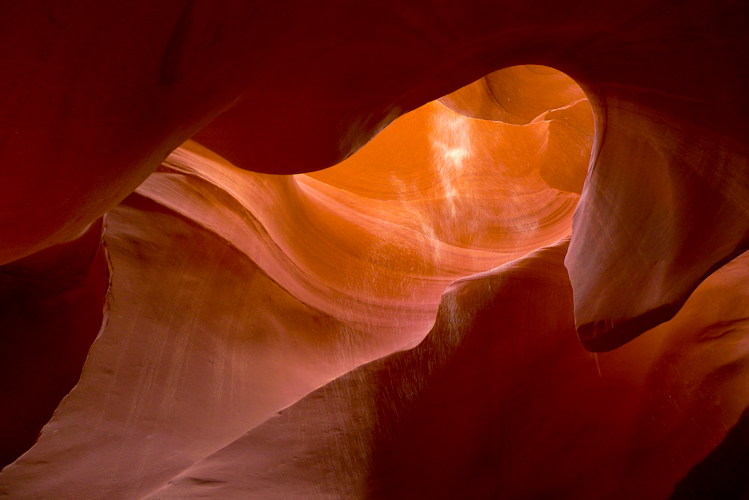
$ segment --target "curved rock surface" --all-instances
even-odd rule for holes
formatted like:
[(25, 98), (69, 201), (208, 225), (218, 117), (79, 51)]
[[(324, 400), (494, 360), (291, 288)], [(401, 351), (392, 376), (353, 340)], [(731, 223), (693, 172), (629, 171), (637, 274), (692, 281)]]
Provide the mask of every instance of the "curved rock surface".
[(106, 295), (109, 277), (108, 266), (102, 241), (103, 222), (99, 219), (78, 239), (46, 249), (31, 256), (0, 267), (0, 327), (2, 347), (0, 351), (0, 467), (5, 467), (34, 444), (42, 427), (49, 421), (56, 407), (75, 385), (78, 380), (90, 346), (100, 331), (106, 312)]
[(594, 350), (612, 349), (674, 314), (701, 279), (745, 249), (749, 240), (747, 217), (747, 145), (749, 141), (746, 58), (749, 54), (745, 28), (749, 18), (749, 8), (743, 0), (667, 2), (656, 0), (594, 6), (585, 1), (526, 3), (471, 0), (421, 8), (399, 1), (378, 5), (331, 2), (320, 5), (273, 3), (260, 6), (236, 0), (217, 4), (195, 0), (165, 2), (157, 8), (144, 1), (105, 7), (91, 0), (62, 8), (50, 0), (6, 5), (2, 17), (2, 65), (10, 76), (2, 81), (3, 174), (0, 236), (2, 264), (72, 238), (141, 183), (173, 149), (190, 136), (242, 168), (279, 174), (325, 168), (352, 154), (398, 115), (465, 85), (491, 71), (521, 63), (545, 64), (563, 71), (580, 83), (593, 102), (598, 129), (593, 162), (567, 260), (575, 296), (576, 322), (584, 344)]
[[(3, 344), (1, 461), (11, 464), (0, 472), (0, 497), (37, 499), (240, 497), (249, 490), (264, 498), (325, 497), (481, 497), (640, 498), (681, 498), (710, 487), (711, 470), (730, 471), (713, 490), (742, 496), (745, 392), (746, 251), (749, 246), (749, 69), (749, 5), (740, 0), (647, 0), (610, 4), (465, 0), (421, 6), (399, 0), (379, 4), (176, 0), (109, 5), (87, 0), (67, 5), (41, 0), (0, 6), (0, 227), (0, 333)], [(435, 435), (448, 426), (443, 448), (435, 449)]]
[(79, 382), (44, 429), (37, 444), (0, 474), (0, 489), (12, 498), (142, 498), (167, 486), (170, 480), (317, 388), (359, 365), (419, 343), (433, 326), (442, 293), (454, 280), (493, 268), (569, 235), (578, 194), (551, 188), (541, 173), (550, 168), (579, 173), (587, 169), (587, 157), (564, 155), (569, 133), (589, 141), (594, 130), (564, 124), (565, 117), (575, 118), (580, 110), (562, 106), (555, 117), (521, 126), (465, 117), (433, 101), (393, 123), (358, 153), (336, 167), (310, 175), (282, 176), (255, 173), (240, 169), (195, 142), (181, 146), (136, 191), (107, 215), (105, 239), (112, 268), (109, 317), (91, 351)]
[(544, 66), (524, 65), (516, 66), (492, 73), (454, 92), (439, 99), (442, 104), (467, 116), (489, 120), (494, 120), (512, 124), (523, 125), (530, 123), (543, 114), (555, 109), (569, 106), (586, 99), (584, 92), (574, 80), (562, 72)]
[[(443, 297), (435, 327), (418, 347), (365, 365), (324, 386), (217, 453), (184, 472), (148, 499), (220, 498), (229, 499), (365, 498), (370, 499), (453, 498), (667, 499), (676, 484), (723, 439), (744, 410), (749, 392), (748, 293), (749, 255), (743, 255), (714, 274), (699, 287), (675, 318), (619, 350), (603, 354), (588, 353), (577, 341), (571, 312), (572, 292), (563, 262), (566, 241), (500, 267), (453, 283)], [(701, 491), (722, 491), (723, 474), (698, 481)], [(738, 449), (746, 450), (746, 441), (738, 442)]]

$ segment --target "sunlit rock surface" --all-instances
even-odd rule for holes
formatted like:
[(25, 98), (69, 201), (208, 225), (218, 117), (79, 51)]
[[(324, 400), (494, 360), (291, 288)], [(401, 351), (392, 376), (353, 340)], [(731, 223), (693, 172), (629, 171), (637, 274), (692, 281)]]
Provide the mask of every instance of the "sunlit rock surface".
[(582, 145), (593, 140), (591, 113), (579, 128), (564, 123), (565, 117), (579, 118), (582, 111), (562, 104), (553, 119), (542, 116), (532, 124), (520, 125), (470, 118), (433, 101), (395, 122), (358, 153), (336, 167), (309, 175), (279, 176), (242, 171), (197, 143), (189, 142), (174, 152), (137, 190), (107, 215), (105, 237), (112, 273), (107, 320), (89, 356), (78, 385), (62, 403), (34, 447), (0, 475), (0, 483), (13, 498), (140, 498), (166, 487), (169, 481), (325, 383), (360, 365), (419, 343), (433, 326), (443, 291), (455, 280), (491, 269), (569, 235), (578, 194), (551, 187), (542, 174), (551, 168), (578, 174), (587, 170), (588, 157), (563, 154), (574, 136)]
[(383, 4), (179, 1), (108, 4), (86, 0), (65, 6), (49, 1), (11, 3), (0, 7), (0, 249), (0, 333), (2, 337), (2, 464), (0, 497), (29, 499), (242, 498), (250, 491), (258, 498), (496, 498), (710, 498), (741, 498), (746, 492), (745, 358), (746, 249), (749, 244), (749, 127), (746, 123), (749, 5), (739, 0), (625, 3), (464, 1), (423, 7), (400, 1)]
[[(597, 354), (586, 351), (578, 342), (571, 313), (572, 293), (563, 261), (567, 245), (565, 241), (493, 270), (455, 282), (443, 296), (435, 327), (419, 347), (364, 365), (318, 390), (171, 481), (170, 485), (148, 497), (152, 499), (203, 498), (241, 499), (368, 498), (387, 499), (438, 498), (668, 499), (676, 482), (721, 441), (742, 412), (749, 393), (749, 344), (746, 340), (749, 308), (749, 255), (743, 255), (714, 274), (698, 288), (679, 314), (647, 335), (611, 353)], [(724, 480), (725, 472), (697, 483), (705, 491), (726, 491), (741, 479), (741, 468), (732, 485)]]
[(654, 0), (594, 5), (584, 0), (529, 2), (467, 0), (423, 7), (400, 1), (382, 4), (315, 3), (166, 1), (156, 7), (144, 0), (114, 5), (88, 0), (64, 7), (49, 0), (5, 5), (0, 18), (0, 65), (7, 73), (0, 83), (3, 181), (0, 187), (0, 265), (72, 238), (134, 190), (173, 150), (191, 136), (242, 169), (276, 173), (313, 171), (331, 166), (355, 152), (396, 117), (504, 67), (530, 63), (558, 68), (581, 84), (593, 104), (597, 125), (595, 152), (566, 262), (574, 291), (576, 325), (585, 346), (596, 351), (612, 349), (672, 316), (702, 279), (747, 248), (749, 238), (747, 161), (749, 138), (746, 60), (749, 56), (745, 27), (749, 22), (749, 7), (743, 0), (669, 2)]

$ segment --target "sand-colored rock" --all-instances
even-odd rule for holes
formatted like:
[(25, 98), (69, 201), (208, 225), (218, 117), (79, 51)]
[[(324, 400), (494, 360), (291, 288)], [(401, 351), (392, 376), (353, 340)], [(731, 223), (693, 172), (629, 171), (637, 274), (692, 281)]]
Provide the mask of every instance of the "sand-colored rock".
[(585, 345), (594, 350), (611, 349), (673, 315), (701, 279), (746, 248), (747, 148), (749, 141), (747, 86), (745, 28), (749, 15), (745, 2), (692, 0), (675, 5), (659, 0), (595, 5), (582, 1), (533, 3), (465, 1), (418, 8), (403, 1), (385, 5), (330, 3), (318, 5), (274, 3), (251, 7), (244, 2), (169, 1), (156, 8), (144, 1), (106, 7), (91, 0), (63, 8), (51, 2), (23, 2), (4, 8), (0, 64), (9, 76), (0, 83), (3, 180), (0, 193), (0, 263), (6, 263), (72, 237), (134, 190), (175, 147), (191, 137), (243, 169), (279, 173), (313, 171), (328, 167), (351, 155), (397, 116), (460, 88), (493, 71), (518, 64), (542, 64), (561, 70), (582, 85), (594, 108), (597, 130), (593, 162), (567, 261), (575, 294), (576, 321)]
[[(0, 497), (38, 499), (241, 497), (248, 491), (280, 498), (326, 497), (490, 497), (651, 498), (686, 495), (710, 482), (711, 470), (742, 471), (742, 423), (718, 446), (744, 409), (745, 254), (749, 244), (749, 85), (746, 1), (529, 2), (469, 0), (430, 3), (270, 2), (175, 0), (113, 4), (85, 0), (69, 4), (40, 0), (0, 6), (0, 325), (3, 344), (3, 461), (18, 457), (72, 385), (34, 447), (0, 473)], [(571, 235), (567, 256), (558, 245), (518, 262), (528, 252)], [(110, 270), (96, 222), (105, 214)], [(314, 439), (302, 440), (294, 433), (307, 425)], [(285, 454), (296, 449), (307, 454), (295, 463)], [(428, 337), (443, 292), (441, 317)], [(279, 417), (262, 422), (302, 398)], [(444, 309), (456, 296), (460, 307)]]
[(12, 498), (133, 499), (161, 490), (174, 478), (314, 390), (362, 364), (417, 344), (432, 329), (442, 293), (454, 280), (488, 270), (568, 235), (578, 195), (549, 187), (541, 173), (545, 166), (557, 164), (561, 170), (585, 172), (588, 160), (556, 154), (551, 143), (554, 121), (542, 120), (524, 126), (467, 118), (434, 101), (397, 121), (354, 156), (331, 169), (311, 175), (279, 176), (244, 171), (192, 141), (182, 146), (130, 196), (107, 215), (105, 236), (112, 269), (108, 319), (90, 353), (79, 383), (58, 409), (36, 445), (0, 474), (0, 487)]
[[(147, 497), (151, 500), (198, 498), (329, 499), (488, 498), (623, 499), (668, 499), (678, 481), (719, 444), (746, 407), (749, 346), (745, 339), (747, 331), (749, 255), (743, 255), (715, 273), (699, 287), (675, 318), (612, 353), (593, 354), (578, 343), (571, 310), (572, 292), (563, 263), (566, 241), (490, 271), (455, 282), (444, 295), (434, 329), (418, 347), (365, 365), (324, 386), (217, 453), (181, 474), (163, 489)], [(722, 474), (697, 482), (704, 492), (724, 488)]]

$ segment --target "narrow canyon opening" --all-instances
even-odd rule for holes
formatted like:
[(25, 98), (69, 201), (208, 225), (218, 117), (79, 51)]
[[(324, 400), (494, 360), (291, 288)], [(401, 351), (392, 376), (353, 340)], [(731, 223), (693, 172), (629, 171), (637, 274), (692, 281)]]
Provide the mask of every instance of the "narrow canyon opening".
[(747, 498), (749, 434), (749, 73), (749, 5), (745, 0), (505, 2), (271, 2), (174, 0), (166, 2), (39, 1), (0, 7), (0, 221), (0, 497), (16, 500), (231, 500), (388, 499), (725, 500)]
[[(593, 113), (582, 89), (567, 75), (545, 66), (522, 65), (496, 71), (463, 88), (399, 117), (356, 153), (334, 167), (292, 177), (309, 218), (289, 232), (302, 248), (294, 249), (308, 274), (348, 297), (356, 297), (356, 302), (347, 304), (345, 314), (388, 322), (397, 342), (413, 345), (431, 329), (442, 292), (454, 280), (489, 270), (570, 235), (572, 218), (587, 171), (594, 134)], [(388, 309), (354, 312), (368, 302), (371, 307)], [(334, 310), (340, 303), (327, 306)]]
[[(565, 74), (540, 65), (505, 68), (397, 119), (352, 156), (334, 167), (306, 174), (270, 175), (240, 169), (196, 142), (185, 143), (106, 219), (106, 240), (115, 281), (107, 307), (115, 303), (122, 326), (105, 314), (104, 338), (123, 327), (151, 339), (196, 330), (211, 339), (222, 315), (236, 315), (228, 310), (198, 319), (187, 310), (191, 293), (227, 295), (209, 269), (190, 258), (196, 240), (208, 238), (205, 248), (229, 246), (261, 277), (237, 284), (243, 297), (232, 302), (250, 316), (236, 320), (235, 333), (211, 342), (238, 342), (230, 336), (239, 334), (246, 349), (257, 349), (268, 366), (247, 365), (253, 379), (265, 373), (272, 381), (251, 384), (256, 394), (275, 393), (266, 404), (248, 400), (255, 424), (318, 386), (362, 364), (419, 343), (432, 328), (443, 291), (455, 280), (490, 270), (570, 235), (572, 217), (586, 173), (593, 133), (593, 117), (581, 88)], [(5, 381), (16, 385), (6, 392), (4, 466), (30, 448), (61, 399), (74, 387), (91, 343), (99, 332), (107, 263), (88, 259), (80, 265), (95, 267), (97, 292), (76, 306), (88, 312), (59, 322), (55, 329), (42, 320), (36, 324), (23, 310), (71, 304), (67, 287), (50, 299), (48, 289), (26, 297), (24, 305), (3, 315), (4, 324), (23, 333), (24, 341), (5, 351)], [(274, 304), (258, 314), (257, 295), (283, 295), (299, 314), (280, 314)], [(60, 358), (53, 350), (31, 354), (32, 346), (52, 341), (68, 343), (75, 352)], [(254, 321), (264, 313), (270, 323), (261, 337), (244, 331), (241, 321)], [(10, 296), (28, 284), (14, 281), (19, 263), (5, 265)], [(149, 294), (136, 289), (143, 280), (156, 288), (152, 312), (141, 312)], [(170, 288), (141, 276), (141, 269), (154, 267)], [(189, 258), (175, 269), (161, 261), (174, 251)], [(105, 338), (91, 356), (112, 361)], [(205, 358), (227, 356), (225, 346)], [(141, 360), (145, 352), (136, 348), (128, 356)], [(172, 377), (168, 370), (158, 373), (155, 380)], [(165, 229), (172, 218), (175, 235)], [(24, 330), (18, 321), (35, 323)], [(86, 401), (85, 384), (77, 389)], [(301, 368), (294, 368), (294, 350)], [(198, 267), (182, 275), (185, 266)], [(49, 384), (50, 377), (66, 383)], [(144, 256), (149, 247), (155, 256)]]

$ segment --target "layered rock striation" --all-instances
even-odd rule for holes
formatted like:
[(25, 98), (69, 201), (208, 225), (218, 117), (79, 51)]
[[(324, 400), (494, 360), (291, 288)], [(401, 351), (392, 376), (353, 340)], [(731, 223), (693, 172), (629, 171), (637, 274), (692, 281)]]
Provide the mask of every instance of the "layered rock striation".
[(0, 85), (0, 333), (3, 344), (0, 496), (16, 499), (265, 498), (690, 498), (702, 491), (738, 498), (745, 494), (746, 322), (746, 251), (749, 246), (749, 129), (745, 123), (749, 8), (741, 1), (630, 2), (612, 5), (466, 1), (419, 6), (399, 0), (381, 5), (176, 1), (125, 4), (26, 2), (0, 7), (0, 65), (8, 70)]

